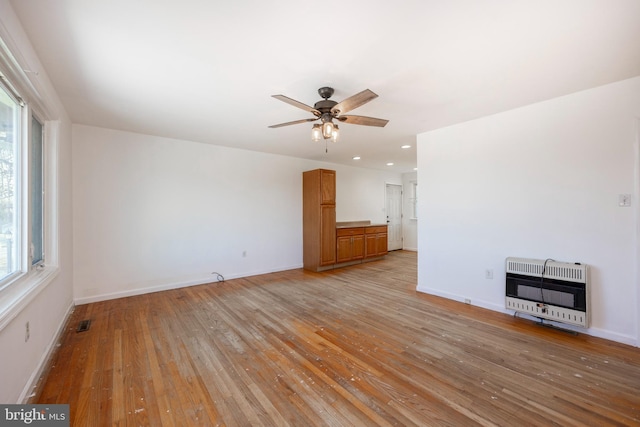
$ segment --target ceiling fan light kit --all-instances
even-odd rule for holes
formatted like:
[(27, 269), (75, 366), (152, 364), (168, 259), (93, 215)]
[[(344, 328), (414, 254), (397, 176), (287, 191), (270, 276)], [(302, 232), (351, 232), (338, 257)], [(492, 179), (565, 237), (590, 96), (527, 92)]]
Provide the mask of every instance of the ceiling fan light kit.
[(331, 135), (332, 142), (337, 142), (339, 135), (339, 129), (337, 124), (333, 126), (332, 137)]
[(312, 141), (316, 142), (320, 141), (320, 140), (322, 136), (322, 126), (319, 124), (314, 124), (312, 130)]
[(322, 135), (324, 139), (328, 139), (331, 138), (334, 132), (334, 125), (331, 121), (327, 120), (328, 121), (323, 121), (322, 128)]
[(312, 113), (316, 117), (312, 118), (299, 120), (268, 126), (271, 128), (276, 128), (296, 124), (309, 122), (320, 120), (323, 124), (314, 124), (312, 128), (312, 140), (316, 142), (322, 138), (326, 140), (330, 138), (333, 142), (337, 142), (339, 135), (339, 129), (338, 125), (333, 123), (333, 119), (345, 123), (370, 126), (383, 127), (388, 123), (388, 120), (363, 116), (341, 115), (354, 109), (374, 99), (378, 96), (373, 92), (367, 89), (340, 102), (338, 102), (328, 99), (334, 94), (334, 89), (330, 87), (322, 87), (317, 91), (323, 99), (315, 103), (313, 107), (292, 99), (283, 95), (273, 95), (273, 97), (296, 107)]

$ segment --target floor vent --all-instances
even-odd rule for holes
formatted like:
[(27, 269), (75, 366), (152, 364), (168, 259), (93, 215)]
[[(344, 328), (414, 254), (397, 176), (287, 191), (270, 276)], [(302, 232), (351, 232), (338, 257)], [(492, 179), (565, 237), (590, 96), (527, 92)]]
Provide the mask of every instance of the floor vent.
[(84, 320), (80, 321), (77, 327), (76, 332), (84, 332), (89, 330), (91, 322), (91, 320)]

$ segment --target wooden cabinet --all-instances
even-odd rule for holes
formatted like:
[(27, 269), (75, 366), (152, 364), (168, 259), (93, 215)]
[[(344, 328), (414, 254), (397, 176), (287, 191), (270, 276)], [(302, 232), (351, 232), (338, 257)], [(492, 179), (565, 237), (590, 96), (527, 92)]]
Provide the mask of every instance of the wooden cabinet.
[(377, 257), (385, 255), (388, 253), (387, 240), (388, 237), (387, 232), (387, 225), (382, 226), (373, 226), (365, 228), (365, 258)]
[(303, 264), (305, 269), (316, 271), (332, 267), (336, 262), (336, 218), (335, 209), (336, 179), (335, 170), (317, 169), (303, 172)]
[(363, 227), (352, 227), (338, 228), (336, 231), (336, 262), (341, 263), (361, 260), (369, 258), (381, 257), (387, 254), (387, 226), (365, 226)]
[(353, 228), (341, 228), (336, 230), (337, 253), (336, 258), (337, 263), (347, 262), (364, 258), (365, 247), (364, 246), (364, 227), (355, 227)]
[(328, 170), (320, 169), (320, 184), (321, 198), (320, 203), (324, 205), (333, 205), (335, 208), (336, 200), (336, 173), (332, 170)]
[(332, 268), (336, 266), (344, 266), (383, 256), (387, 253), (387, 225), (370, 225), (370, 221), (353, 221), (340, 223), (340, 228), (336, 228), (336, 171), (324, 169), (316, 169), (303, 172), (303, 265), (305, 269), (313, 271), (320, 271)]
[(333, 265), (336, 261), (336, 253), (335, 226), (336, 222), (335, 205), (321, 205), (320, 209), (321, 213), (319, 236), (320, 236), (320, 260), (319, 265), (322, 266)]

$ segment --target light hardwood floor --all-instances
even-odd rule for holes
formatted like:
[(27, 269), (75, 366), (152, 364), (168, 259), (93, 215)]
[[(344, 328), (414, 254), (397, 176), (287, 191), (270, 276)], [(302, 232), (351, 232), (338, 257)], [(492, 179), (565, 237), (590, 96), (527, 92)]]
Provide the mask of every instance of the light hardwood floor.
[[(363, 426), (580, 425), (638, 425), (640, 421), (640, 349), (582, 335), (576, 336), (536, 325), (529, 321), (416, 292), (416, 253), (400, 251), (390, 253), (384, 260), (322, 273), (294, 270), (79, 306), (75, 309), (60, 345), (32, 403), (70, 403), (73, 426), (125, 426), (261, 426)], [(81, 319), (92, 319), (91, 330), (76, 334), (75, 328)]]

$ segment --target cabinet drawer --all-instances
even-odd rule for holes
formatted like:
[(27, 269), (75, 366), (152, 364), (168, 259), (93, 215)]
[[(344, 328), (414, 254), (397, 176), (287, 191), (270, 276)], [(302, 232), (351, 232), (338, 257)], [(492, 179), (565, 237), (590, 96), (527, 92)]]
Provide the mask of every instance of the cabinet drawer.
[(365, 234), (370, 234), (387, 233), (387, 226), (371, 226), (373, 227), (369, 227), (365, 228)]
[(336, 230), (336, 233), (337, 237), (347, 236), (362, 235), (364, 234), (364, 228), (362, 227), (356, 227), (352, 228), (340, 228)]

